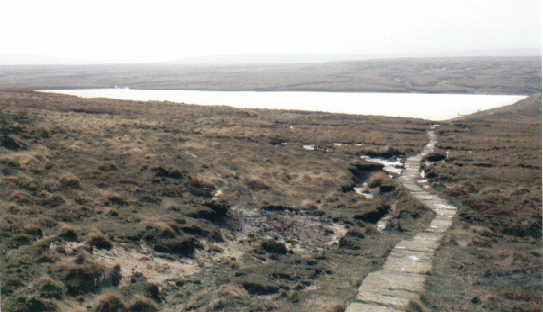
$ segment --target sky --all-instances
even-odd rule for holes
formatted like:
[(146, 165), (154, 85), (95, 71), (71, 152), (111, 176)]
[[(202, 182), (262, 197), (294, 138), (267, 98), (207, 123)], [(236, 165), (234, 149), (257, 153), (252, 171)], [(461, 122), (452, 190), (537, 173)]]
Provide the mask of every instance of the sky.
[(444, 0), (298, 1), (294, 0), (254, 1), (179, 1), (69, 0), (27, 1), (3, 0), (0, 4), (0, 55), (40, 55), (93, 63), (111, 63), (118, 62), (133, 63), (164, 62), (187, 58), (231, 54), (347, 54), (370, 55), (422, 56), (451, 54), (468, 51), (541, 48), (541, 0)]

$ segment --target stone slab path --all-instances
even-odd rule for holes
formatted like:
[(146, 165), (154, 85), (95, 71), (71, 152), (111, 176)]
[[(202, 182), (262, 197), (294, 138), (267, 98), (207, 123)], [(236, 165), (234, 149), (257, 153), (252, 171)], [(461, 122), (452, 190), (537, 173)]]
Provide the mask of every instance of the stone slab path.
[(409, 190), (413, 197), (435, 212), (436, 216), (425, 230), (417, 234), (410, 240), (404, 240), (398, 243), (390, 253), (381, 269), (368, 275), (363, 281), (353, 302), (347, 307), (346, 312), (389, 312), (406, 310), (410, 300), (419, 299), (421, 294), (424, 290), (426, 277), (432, 268), (432, 261), (436, 250), (439, 246), (439, 242), (447, 230), (452, 224), (452, 219), (456, 212), (456, 207), (449, 205), (447, 201), (432, 194), (418, 185), (415, 180), (420, 179), (420, 164), (424, 156), (434, 151), (437, 138), (433, 126), (428, 135), (430, 140), (421, 153), (407, 159), (405, 164), (405, 168), (399, 179), (405, 188)]

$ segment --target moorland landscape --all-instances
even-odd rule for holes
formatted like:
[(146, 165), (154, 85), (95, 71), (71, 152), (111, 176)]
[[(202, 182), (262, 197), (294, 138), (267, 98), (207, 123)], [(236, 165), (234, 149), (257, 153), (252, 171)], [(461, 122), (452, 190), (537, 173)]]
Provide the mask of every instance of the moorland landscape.
[(136, 89), (150, 89), (243, 91), (247, 90), (266, 91), (313, 91), (368, 92), (433, 93), (527, 95), (541, 92), (541, 56), (524, 57), (465, 57), (378, 59), (343, 62), (296, 64), (271, 64), (219, 65), (166, 63), (160, 64), (47, 65), (0, 66), (0, 89), (9, 90), (89, 89), (114, 87)]
[[(428, 142), (427, 131), (435, 125), (436, 148), (420, 162), (428, 190), (459, 208), (439, 246), (423, 292), (402, 309), (410, 311), (541, 311), (542, 298), (541, 131), (541, 58), (495, 59), (484, 61), (445, 59), (438, 62), (410, 60), (378, 63), (362, 62), (358, 75), (339, 77), (340, 67), (348, 65), (350, 74), (355, 63), (320, 65), (336, 69), (297, 70), (290, 82), (281, 78), (282, 69), (232, 71), (219, 75), (194, 71), (193, 83), (186, 79), (188, 71), (175, 76), (168, 73), (122, 75), (99, 78), (96, 69), (70, 77), (76, 69), (15, 72), (13, 68), (2, 67), (0, 99), (0, 217), (2, 257), (2, 310), (12, 311), (345, 311), (368, 274), (380, 269), (396, 243), (411, 238), (429, 225), (436, 214), (419, 202), (399, 181), (397, 171), (384, 171), (384, 165), (360, 156), (394, 161), (399, 170), (407, 158), (421, 153)], [(34, 89), (110, 87), (114, 85), (144, 88), (232, 89), (370, 91), (524, 94), (531, 96), (512, 105), (440, 122), (422, 119), (336, 114), (318, 112), (235, 108), (172, 103), (91, 99), (34, 91)], [(317, 78), (316, 71), (328, 77), (319, 84)], [(421, 67), (429, 67), (427, 77)]]

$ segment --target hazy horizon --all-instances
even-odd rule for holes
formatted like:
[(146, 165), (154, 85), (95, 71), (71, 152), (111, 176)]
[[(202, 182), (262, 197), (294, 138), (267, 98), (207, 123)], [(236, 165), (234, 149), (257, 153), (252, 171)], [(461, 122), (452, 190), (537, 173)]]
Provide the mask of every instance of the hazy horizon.
[[(328, 2), (290, 1), (259, 2), (251, 1), (202, 1), (194, 2), (158, 0), (151, 5), (122, 0), (114, 1), (97, 0), (92, 3), (62, 0), (43, 1), (28, 0), (3, 3), (3, 10), (8, 13), (0, 22), (2, 31), (1, 64), (13, 63), (79, 63), (92, 64), (115, 63), (162, 63), (186, 60), (229, 61), (247, 63), (238, 56), (249, 58), (251, 62), (270, 62), (253, 56), (275, 56), (277, 62), (292, 62), (335, 61), (353, 57), (382, 58), (445, 56), (463, 56), (469, 52), (486, 51), (541, 50), (541, 0), (514, 1), (510, 0), (445, 0), (441, 1), (419, 0), (406, 1), (390, 0), (377, 2), (345, 1)], [(277, 56), (289, 56), (286, 60)]]
[[(541, 48), (534, 48), (530, 49), (511, 49), (479, 51), (460, 51), (456, 53), (441, 53), (423, 55), (399, 54), (366, 55), (360, 54), (289, 54), (285, 53), (271, 54), (231, 54), (213, 55), (185, 58), (159, 62), (133, 62), (128, 64), (190, 64), (194, 65), (239, 64), (287, 64), (318, 63), (388, 59), (415, 58), (464, 57), (511, 57), (534, 56), (541, 56), (542, 52)], [(41, 55), (0, 55), (0, 65), (86, 65), (115, 64), (126, 64), (128, 63), (94, 61), (73, 59)]]

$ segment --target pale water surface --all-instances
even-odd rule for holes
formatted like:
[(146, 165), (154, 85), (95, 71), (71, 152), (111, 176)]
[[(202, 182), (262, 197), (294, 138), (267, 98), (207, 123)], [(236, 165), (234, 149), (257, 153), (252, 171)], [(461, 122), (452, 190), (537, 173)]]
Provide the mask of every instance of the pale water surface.
[(473, 113), (482, 110), (508, 105), (527, 97), (515, 95), (476, 95), (383, 93), (329, 92), (291, 91), (284, 92), (266, 91), (209, 91), (187, 90), (143, 90), (121, 89), (89, 89), (85, 90), (65, 90), (43, 91), (74, 95), (87, 98), (105, 98), (149, 101), (153, 100), (205, 105), (225, 105), (240, 108), (254, 108), (287, 109), (366, 115), (375, 115), (395, 117), (411, 117), (435, 120), (444, 120)]

